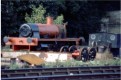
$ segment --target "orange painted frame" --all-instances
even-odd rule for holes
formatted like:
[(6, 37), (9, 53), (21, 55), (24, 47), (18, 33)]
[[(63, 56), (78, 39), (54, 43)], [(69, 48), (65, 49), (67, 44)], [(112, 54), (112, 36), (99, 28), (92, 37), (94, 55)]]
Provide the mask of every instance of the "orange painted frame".
[(30, 43), (27, 42), (27, 38), (23, 38), (22, 36), (22, 38), (14, 37), (8, 37), (9, 40), (7, 40), (9, 41), (4, 44), (8, 45), (12, 45), (12, 49), (15, 51), (18, 50), (25, 49), (30, 51), (32, 46), (37, 46), (38, 44), (38, 39), (36, 38), (32, 38), (32, 42)]
[(32, 38), (32, 43), (28, 43), (27, 40), (27, 38), (23, 38), (22, 36), (22, 38), (14, 37), (9, 37), (9, 39), (7, 43), (6, 41), (6, 45), (15, 45), (28, 46), (28, 45), (33, 46), (37, 46), (38, 44), (38, 39), (36, 38)]

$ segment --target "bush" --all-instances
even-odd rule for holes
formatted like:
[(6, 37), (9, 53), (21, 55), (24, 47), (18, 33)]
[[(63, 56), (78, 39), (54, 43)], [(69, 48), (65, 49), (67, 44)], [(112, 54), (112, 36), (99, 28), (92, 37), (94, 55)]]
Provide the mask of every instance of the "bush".
[[(32, 5), (32, 10), (33, 10), (31, 15), (26, 14), (25, 19), (28, 23), (46, 23), (46, 17), (44, 16), (46, 12), (46, 9), (41, 5), (40, 4), (38, 8), (36, 8), (36, 7)], [(54, 20), (54, 24), (62, 24), (64, 19), (63, 16), (64, 15), (59, 15), (61, 16), (56, 16), (58, 17)], [(49, 15), (48, 14), (48, 16), (49, 16)]]
[(32, 11), (33, 9), (31, 16), (30, 16), (27, 14), (26, 13), (25, 20), (29, 23), (41, 23), (39, 22), (44, 23), (45, 23), (46, 19), (45, 19), (44, 15), (46, 12), (45, 8), (41, 5), (37, 8), (36, 7), (32, 5)]

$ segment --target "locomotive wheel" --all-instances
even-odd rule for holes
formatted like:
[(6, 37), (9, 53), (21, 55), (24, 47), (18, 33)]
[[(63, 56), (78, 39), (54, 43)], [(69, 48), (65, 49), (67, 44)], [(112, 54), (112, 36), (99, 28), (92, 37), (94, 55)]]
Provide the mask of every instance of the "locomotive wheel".
[(97, 52), (95, 48), (90, 48), (89, 51), (89, 60), (94, 60), (96, 56), (96, 52)]
[(83, 48), (81, 52), (81, 59), (84, 63), (85, 62), (87, 61), (89, 56), (88, 53), (88, 49), (87, 48)]
[(82, 48), (79, 50), (75, 50), (73, 54), (72, 52), (72, 56), (75, 60), (79, 60), (77, 61), (82, 60), (84, 62), (86, 62), (87, 61), (89, 56), (88, 53), (88, 49), (86, 48)]
[(70, 46), (69, 48), (69, 52), (71, 52), (71, 53), (75, 51), (76, 49), (77, 51), (77, 47), (73, 45), (74, 46)]
[(68, 52), (68, 47), (67, 46), (63, 46), (60, 48), (60, 52)]

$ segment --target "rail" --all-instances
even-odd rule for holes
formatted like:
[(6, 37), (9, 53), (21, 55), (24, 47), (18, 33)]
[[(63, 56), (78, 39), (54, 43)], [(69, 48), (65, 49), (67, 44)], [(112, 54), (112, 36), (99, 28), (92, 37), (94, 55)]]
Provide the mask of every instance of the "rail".
[(93, 66), (91, 67), (68, 67), (64, 68), (66, 67), (58, 68), (34, 68), (18, 69), (11, 69), (13, 70), (5, 69), (7, 70), (3, 69), (1, 71), (1, 79), (4, 80), (39, 80), (37, 79), (42, 80), (69, 80), (67, 79), (71, 80), (73, 77), (73, 80), (76, 79), (74, 80), (79, 79), (77, 80), (82, 79), (80, 80), (90, 79), (94, 80), (94, 79), (98, 80), (98, 79), (102, 80), (100, 79), (107, 80), (120, 80), (120, 69), (121, 67), (119, 66)]

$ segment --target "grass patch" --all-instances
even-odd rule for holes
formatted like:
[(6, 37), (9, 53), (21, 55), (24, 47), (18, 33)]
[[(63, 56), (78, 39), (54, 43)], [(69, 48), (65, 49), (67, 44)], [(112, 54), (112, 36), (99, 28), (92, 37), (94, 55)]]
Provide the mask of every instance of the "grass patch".
[(119, 58), (115, 59), (114, 59), (100, 60), (89, 61), (85, 62), (79, 61), (72, 60), (74, 59), (67, 61), (63, 62), (57, 61), (55, 63), (53, 62), (46, 62), (44, 65), (44, 67), (70, 67), (83, 66), (114, 66), (119, 65), (119, 67), (121, 63), (121, 59)]
[[(47, 68), (60, 67), (77, 67), (81, 66), (79, 67), (93, 66), (120, 66), (121, 62), (121, 58), (117, 58), (115, 59), (101, 60), (87, 61), (88, 62), (77, 61), (73, 59), (68, 61), (63, 62), (59, 61), (53, 62), (47, 62), (41, 65), (43, 68)], [(10, 63), (9, 69), (15, 69), (24, 68), (28, 68), (31, 66), (27, 65), (27, 64), (22, 67), (19, 67), (21, 66), (16, 63), (12, 63), (11, 65)]]

